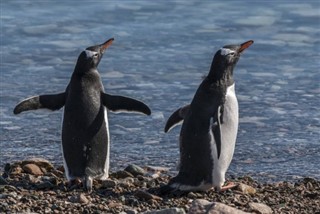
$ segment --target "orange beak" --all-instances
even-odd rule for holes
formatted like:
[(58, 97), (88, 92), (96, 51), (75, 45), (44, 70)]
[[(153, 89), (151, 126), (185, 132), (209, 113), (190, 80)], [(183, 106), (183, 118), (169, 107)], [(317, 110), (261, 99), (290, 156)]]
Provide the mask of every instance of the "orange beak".
[(114, 40), (114, 38), (111, 38), (104, 43), (100, 45), (101, 48), (101, 52), (104, 52), (105, 50), (106, 49), (111, 45)]
[(243, 52), (243, 51), (253, 44), (255, 42), (252, 40), (250, 40), (246, 42), (241, 44), (240, 46), (241, 46), (239, 50), (239, 53)]

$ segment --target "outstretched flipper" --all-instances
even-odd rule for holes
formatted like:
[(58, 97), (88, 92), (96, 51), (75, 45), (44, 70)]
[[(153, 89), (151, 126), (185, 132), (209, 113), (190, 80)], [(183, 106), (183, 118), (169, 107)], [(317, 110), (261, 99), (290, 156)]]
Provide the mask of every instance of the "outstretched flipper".
[(142, 113), (148, 115), (152, 114), (150, 109), (147, 105), (140, 101), (130, 98), (122, 96), (120, 96), (110, 95), (105, 93), (101, 93), (101, 97), (103, 105), (107, 107), (110, 111), (119, 112), (135, 112)]
[(65, 105), (65, 98), (66, 94), (64, 91), (64, 93), (48, 95), (41, 95), (28, 98), (20, 102), (14, 109), (14, 114), (18, 114), (24, 111), (33, 110), (44, 108), (52, 110), (57, 110), (61, 108)]
[(174, 127), (178, 125), (183, 121), (185, 116), (189, 110), (190, 109), (190, 105), (185, 105), (187, 106), (182, 107), (177, 110), (171, 115), (167, 121), (164, 131), (167, 132), (174, 128)]

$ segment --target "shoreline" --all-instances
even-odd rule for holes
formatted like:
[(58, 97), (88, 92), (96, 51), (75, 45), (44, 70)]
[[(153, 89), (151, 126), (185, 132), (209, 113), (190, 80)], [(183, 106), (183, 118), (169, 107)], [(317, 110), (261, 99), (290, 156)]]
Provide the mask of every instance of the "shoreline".
[(238, 212), (261, 213), (320, 213), (320, 180), (311, 178), (304, 178), (296, 182), (289, 182), (285, 181), (273, 183), (260, 183), (248, 176), (231, 179), (237, 186), (233, 189), (220, 193), (213, 190), (205, 192), (177, 192), (166, 195), (160, 195), (158, 191), (159, 187), (167, 183), (171, 176), (168, 172), (168, 168), (160, 167), (141, 167), (134, 165), (129, 165), (124, 169), (110, 174), (110, 178), (105, 181), (94, 181), (92, 194), (86, 193), (83, 189), (80, 181), (69, 184), (65, 178), (62, 166), (55, 167), (47, 160), (36, 158), (33, 159), (6, 164), (0, 179), (0, 213), (14, 212), (25, 213), (78, 213), (144, 213), (191, 213), (196, 209), (204, 211), (208, 209), (231, 209), (230, 213)]

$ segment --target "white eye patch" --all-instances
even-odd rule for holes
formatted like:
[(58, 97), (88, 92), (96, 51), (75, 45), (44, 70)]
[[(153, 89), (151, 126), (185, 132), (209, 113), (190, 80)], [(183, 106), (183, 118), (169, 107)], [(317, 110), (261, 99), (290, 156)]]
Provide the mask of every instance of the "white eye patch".
[(85, 50), (85, 51), (87, 58), (91, 58), (96, 55), (98, 55), (98, 52), (87, 50)]
[(221, 50), (221, 55), (225, 55), (223, 56), (230, 54), (231, 53), (235, 53), (235, 51), (230, 49), (224, 48), (219, 49)]

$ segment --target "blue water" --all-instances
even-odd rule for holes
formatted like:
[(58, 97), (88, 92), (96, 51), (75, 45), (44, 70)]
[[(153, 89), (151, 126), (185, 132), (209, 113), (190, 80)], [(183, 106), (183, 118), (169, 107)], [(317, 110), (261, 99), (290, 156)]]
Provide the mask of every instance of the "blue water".
[(178, 144), (179, 126), (166, 135), (163, 131), (166, 120), (177, 108), (190, 102), (203, 76), (207, 74), (214, 54), (222, 45), (240, 43), (252, 39), (256, 42), (243, 54), (235, 70), (236, 89), (240, 107), (240, 126), (234, 158), (227, 174), (238, 176), (248, 174), (264, 181), (295, 179), (306, 176), (320, 178), (320, 112), (319, 108), (320, 100), (320, 1), (261, 1), (257, 3), (253, 1), (162, 1), (102, 1), (78, 2), (13, 1), (1, 1), (1, 66), (0, 125), (1, 137), (0, 168), (6, 163), (31, 157), (43, 157), (59, 165), (62, 161), (60, 142), (62, 110), (56, 112), (42, 111), (27, 112), (16, 116), (12, 112), (15, 105), (24, 98), (38, 94), (63, 92), (68, 83), (79, 53), (86, 47), (103, 42), (112, 37), (116, 40), (107, 51), (99, 66), (100, 72), (107, 92), (136, 98), (142, 100), (150, 106), (153, 112), (151, 117), (129, 114), (109, 114), (110, 130), (112, 136), (111, 155), (111, 171), (116, 170), (125, 166), (129, 163), (170, 167), (173, 174), (179, 157)]

